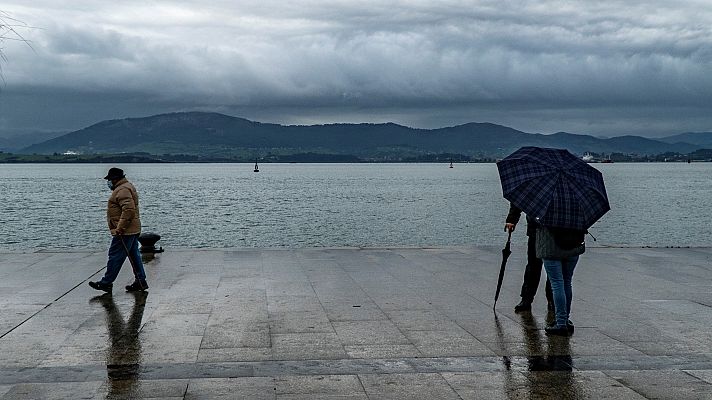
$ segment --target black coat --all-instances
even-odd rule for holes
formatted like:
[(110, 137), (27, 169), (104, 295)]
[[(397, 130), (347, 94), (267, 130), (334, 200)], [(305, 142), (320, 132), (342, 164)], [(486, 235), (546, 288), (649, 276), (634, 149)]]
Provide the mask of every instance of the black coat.
[[(510, 203), (510, 207), (509, 212), (506, 219), (506, 223), (517, 224), (520, 218), (522, 211), (514, 205)], [(527, 236), (536, 237), (536, 231), (539, 224), (535, 219), (528, 215), (526, 216), (527, 224), (527, 230), (526, 232)]]

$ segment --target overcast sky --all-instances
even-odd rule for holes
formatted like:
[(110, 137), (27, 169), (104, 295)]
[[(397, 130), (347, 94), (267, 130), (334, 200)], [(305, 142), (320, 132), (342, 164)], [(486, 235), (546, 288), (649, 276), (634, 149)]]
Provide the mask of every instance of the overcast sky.
[(105, 119), (145, 116), (163, 112), (196, 110), (215, 111), (264, 122), (307, 124), (331, 122), (393, 122), (415, 127), (444, 127), (470, 122), (493, 122), (529, 132), (551, 133), (561, 131), (609, 136), (628, 134), (656, 136), (692, 131), (712, 131), (712, 1), (601, 0), (597, 1), (461, 1), (415, 0), (390, 1), (250, 0), (130, 0), (112, 1), (4, 0), (0, 8), (6, 16), (26, 23), (15, 28), (33, 47), (11, 39), (0, 44), (7, 59), (2, 65), (4, 83), (0, 90), (0, 134), (20, 129), (75, 130)]

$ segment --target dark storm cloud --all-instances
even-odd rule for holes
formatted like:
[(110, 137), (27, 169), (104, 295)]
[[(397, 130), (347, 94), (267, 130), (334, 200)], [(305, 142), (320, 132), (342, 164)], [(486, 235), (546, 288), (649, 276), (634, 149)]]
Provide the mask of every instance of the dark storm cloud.
[[(15, 45), (5, 69), (9, 83), (0, 97), (0, 110), (9, 110), (8, 102), (23, 88), (41, 97), (44, 92), (75, 93), (74, 99), (87, 92), (106, 99), (100, 102), (82, 102), (75, 129), (109, 114), (121, 117), (136, 109), (164, 110), (201, 109), (223, 111), (274, 122), (301, 123), (392, 120), (403, 124), (432, 127), (487, 120), (531, 131), (575, 130), (594, 133), (654, 133), (666, 130), (711, 130), (710, 105), (712, 101), (712, 41), (712, 4), (707, 2), (623, 1), (581, 2), (563, 1), (293, 1), (215, 1), (208, 5), (198, 1), (112, 2), (83, 0), (60, 6), (50, 0), (38, 0), (31, 6), (10, 3), (7, 10), (38, 29), (29, 32), (35, 52)], [(13, 116), (4, 112), (5, 125), (13, 125)]]

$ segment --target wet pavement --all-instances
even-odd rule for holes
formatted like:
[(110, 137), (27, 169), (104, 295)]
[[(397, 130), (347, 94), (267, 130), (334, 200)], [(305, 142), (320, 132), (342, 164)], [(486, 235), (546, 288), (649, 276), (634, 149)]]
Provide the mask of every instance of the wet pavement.
[(125, 293), (121, 288), (132, 280), (130, 266), (125, 265), (111, 295), (89, 289), (87, 282), (101, 277), (105, 252), (50, 252), (0, 254), (0, 399), (122, 399), (145, 398), (184, 399), (509, 399), (712, 399), (712, 249), (591, 248), (582, 257), (575, 274), (572, 318), (577, 330), (571, 338), (547, 337), (543, 330), (548, 318), (543, 292), (538, 295), (531, 313), (514, 314), (523, 272), (525, 248), (514, 247), (495, 314), (492, 306), (501, 252), (492, 246), (425, 249), (263, 249), (171, 250), (145, 262), (150, 288), (146, 293)]

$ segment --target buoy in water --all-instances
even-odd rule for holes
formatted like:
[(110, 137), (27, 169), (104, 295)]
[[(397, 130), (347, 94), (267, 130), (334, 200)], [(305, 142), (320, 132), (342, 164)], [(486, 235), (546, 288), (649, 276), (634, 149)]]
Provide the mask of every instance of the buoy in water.
[(257, 162), (256, 161), (254, 168), (254, 172), (259, 172), (259, 170)]

